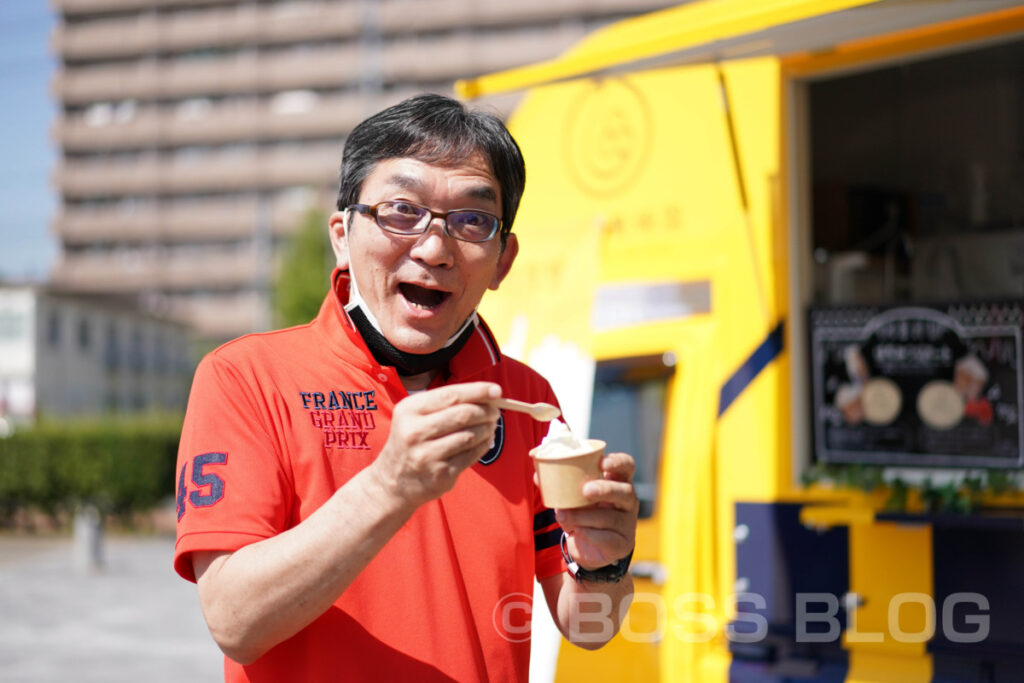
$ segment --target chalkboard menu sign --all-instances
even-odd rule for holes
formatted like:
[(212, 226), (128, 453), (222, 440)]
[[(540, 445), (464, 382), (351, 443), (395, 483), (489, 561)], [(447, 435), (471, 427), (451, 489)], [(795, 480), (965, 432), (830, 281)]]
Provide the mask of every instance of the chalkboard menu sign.
[(809, 313), (811, 351), (814, 446), (816, 459), (827, 462), (968, 467), (1018, 467), (1024, 464), (1024, 440), (1022, 356), (1022, 325), (1024, 321), (1024, 301), (917, 306), (861, 306), (812, 308)]

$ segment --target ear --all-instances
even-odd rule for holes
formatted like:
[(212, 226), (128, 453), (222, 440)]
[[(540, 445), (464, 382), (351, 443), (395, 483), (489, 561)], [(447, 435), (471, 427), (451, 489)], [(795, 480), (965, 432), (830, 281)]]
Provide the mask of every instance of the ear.
[(496, 290), (508, 274), (518, 253), (518, 242), (516, 234), (510, 233), (507, 238), (506, 242), (503, 249), (498, 258), (497, 268), (490, 284), (489, 289)]
[(329, 227), (329, 236), (332, 249), (336, 257), (336, 264), (341, 269), (346, 271), (349, 267), (349, 262), (347, 236), (348, 223), (350, 219), (351, 212), (338, 211), (331, 214), (328, 225)]

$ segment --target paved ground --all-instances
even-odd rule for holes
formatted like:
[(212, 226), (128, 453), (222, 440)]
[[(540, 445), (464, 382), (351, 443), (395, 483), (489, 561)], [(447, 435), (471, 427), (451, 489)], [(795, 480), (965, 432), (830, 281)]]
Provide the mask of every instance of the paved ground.
[[(194, 586), (178, 577), (172, 568), (173, 540), (170, 536), (107, 536), (104, 543), (105, 567), (92, 573), (76, 569), (72, 537), (0, 535), (0, 683), (214, 683), (223, 681), (223, 657), (205, 628)], [(534, 641), (531, 680), (551, 681), (559, 639), (546, 610), (539, 611), (534, 624)], [(536, 593), (535, 604), (543, 604), (543, 595)]]
[(105, 543), (106, 569), (91, 573), (74, 569), (71, 538), (0, 536), (0, 680), (5, 683), (96, 682), (203, 683), (223, 680), (222, 657), (206, 630), (193, 585), (180, 579), (171, 568), (173, 540), (167, 537), (107, 537)]

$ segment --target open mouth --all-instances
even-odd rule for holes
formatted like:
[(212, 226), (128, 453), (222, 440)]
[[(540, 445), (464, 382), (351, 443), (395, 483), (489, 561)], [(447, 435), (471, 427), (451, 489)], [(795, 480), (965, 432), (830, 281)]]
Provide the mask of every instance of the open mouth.
[(450, 296), (450, 292), (432, 289), (409, 283), (401, 283), (399, 286), (399, 291), (406, 300), (415, 307), (428, 310), (436, 308)]

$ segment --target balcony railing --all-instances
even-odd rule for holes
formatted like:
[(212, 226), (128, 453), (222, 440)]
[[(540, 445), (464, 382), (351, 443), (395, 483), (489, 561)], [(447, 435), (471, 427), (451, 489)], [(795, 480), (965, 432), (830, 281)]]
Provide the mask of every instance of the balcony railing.
[(281, 138), (343, 137), (365, 116), (416, 92), (411, 88), (377, 96), (355, 94), (323, 97), (304, 110), (276, 111), (272, 104), (251, 102), (211, 105), (208, 110), (200, 113), (180, 113), (170, 108), (140, 107), (126, 120), (108, 120), (99, 125), (89, 122), (85, 116), (59, 118), (54, 129), (55, 137), (66, 151), (77, 151), (167, 147), (248, 140), (269, 140)]
[(237, 293), (227, 293), (220, 295), (209, 295), (199, 299), (192, 297), (170, 297), (171, 314), (175, 317), (187, 321), (191, 326), (202, 334), (215, 338), (228, 338), (256, 330), (261, 321), (265, 319), (264, 310), (267, 303), (255, 290)]
[[(366, 17), (361, 3), (326, 0), (265, 7), (246, 5), (229, 8), (215, 7), (198, 12), (156, 14), (148, 11), (155, 4), (149, 0), (57, 0), (56, 7), (71, 16), (103, 8), (140, 11), (138, 15), (76, 25), (60, 25), (54, 35), (54, 48), (68, 59), (124, 58), (162, 52), (178, 52), (213, 46), (267, 45), (332, 38), (356, 38), (367, 23), (375, 22), (382, 36), (391, 37), (405, 34), (454, 28), (475, 29), (494, 26), (551, 23), (564, 18), (613, 16), (617, 14), (638, 13), (676, 4), (673, 0), (529, 0), (481, 2), (477, 0), (420, 0), (416, 2), (385, 0), (376, 2), (376, 18)], [(198, 8), (203, 2), (194, 0), (192, 4)]]
[[(244, 238), (253, 234), (257, 224), (267, 220), (273, 235), (289, 234), (305, 214), (305, 209), (286, 202), (270, 207), (266, 216), (259, 215), (263, 207), (255, 200), (225, 201), (208, 201), (195, 205), (152, 207), (126, 211), (115, 208), (61, 211), (54, 220), (55, 231), (65, 245), (86, 245), (95, 243), (112, 242), (143, 244), (150, 241), (164, 243), (218, 241)], [(325, 194), (318, 203), (327, 212), (332, 208), (330, 198)]]
[(102, 196), (163, 195), (234, 191), (255, 188), (274, 188), (311, 186), (317, 188), (333, 185), (336, 180), (342, 151), (339, 145), (295, 150), (276, 150), (190, 161), (158, 160), (146, 156), (137, 162), (73, 161), (61, 163), (55, 174), (55, 181), (63, 196), (71, 198)]
[(261, 272), (272, 272), (271, 264), (253, 248), (247, 247), (233, 249), (220, 248), (179, 250), (135, 249), (111, 253), (64, 253), (52, 275), (54, 284), (82, 290), (119, 293), (150, 290), (171, 291), (190, 291), (200, 283), (204, 289), (249, 287)]
[(167, 99), (218, 94), (265, 93), (304, 88), (338, 88), (356, 85), (368, 74), (379, 68), (386, 83), (400, 83), (406, 81), (442, 81), (515, 66), (525, 61), (553, 57), (581, 38), (586, 31), (582, 25), (561, 24), (528, 32), (496, 33), (483, 39), (469, 31), (441, 38), (407, 38), (393, 42), (378, 55), (364, 50), (356, 43), (320, 48), (308, 51), (287, 51), (260, 55), (253, 51), (243, 51), (227, 56), (213, 56), (203, 59), (168, 61), (149, 59), (129, 63), (70, 68), (57, 74), (53, 90), (64, 103), (77, 104), (102, 101)]
[(58, 11), (68, 15), (90, 15), (99, 12), (106, 12), (142, 10), (147, 10), (159, 7), (170, 7), (183, 8), (189, 6), (200, 6), (213, 4), (219, 0), (78, 0), (51, 0), (51, 5)]
[(245, 5), (227, 9), (214, 8), (198, 14), (194, 12), (164, 15), (141, 13), (135, 16), (79, 25), (60, 25), (54, 35), (54, 48), (66, 58), (77, 59), (121, 58), (163, 52), (178, 52), (212, 46), (237, 46), (257, 43), (268, 44), (305, 40), (357, 36), (359, 27), (360, 9), (357, 3), (297, 4), (289, 11)]

